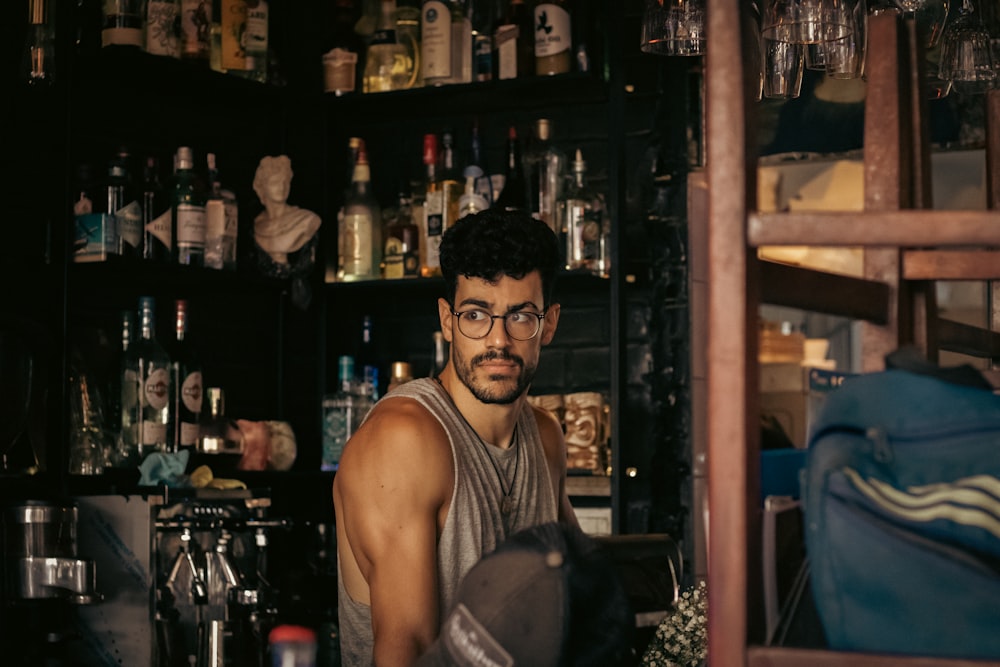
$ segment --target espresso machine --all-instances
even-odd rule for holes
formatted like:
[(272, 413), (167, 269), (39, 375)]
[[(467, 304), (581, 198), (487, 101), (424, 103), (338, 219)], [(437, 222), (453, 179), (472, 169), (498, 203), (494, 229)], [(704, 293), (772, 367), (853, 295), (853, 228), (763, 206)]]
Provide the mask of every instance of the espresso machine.
[(79, 665), (78, 650), (81, 638), (78, 631), (78, 613), (83, 609), (99, 607), (102, 597), (96, 586), (96, 562), (78, 555), (78, 508), (75, 503), (33, 500), (5, 507), (3, 514), (3, 605), (4, 665)]
[(269, 496), (249, 489), (160, 489), (148, 495), (89, 496), (80, 499), (81, 541), (93, 555), (102, 574), (104, 601), (100, 608), (81, 613), (81, 630), (89, 653), (86, 664), (111, 667), (263, 667), (266, 654), (266, 638), (276, 614), (267, 572), (267, 559), (271, 530), (288, 525), (285, 520), (268, 518)]

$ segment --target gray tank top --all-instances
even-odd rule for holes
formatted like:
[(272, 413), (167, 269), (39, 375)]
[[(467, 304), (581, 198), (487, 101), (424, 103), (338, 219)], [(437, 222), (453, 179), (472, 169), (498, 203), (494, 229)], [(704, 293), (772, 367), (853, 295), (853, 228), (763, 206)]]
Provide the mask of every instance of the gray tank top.
[[(541, 523), (557, 520), (557, 506), (536, 421), (531, 407), (526, 403), (517, 419), (518, 445), (505, 450), (483, 442), (458, 411), (445, 390), (434, 379), (422, 378), (399, 386), (380, 400), (387, 401), (399, 396), (416, 399), (437, 418), (449, 436), (453, 457), (455, 485), (450, 506), (438, 544), (439, 608), (443, 616), (451, 608), (457, 588), (463, 576), (484, 555), (491, 552), (510, 534)], [(366, 667), (372, 664), (373, 638), (370, 607), (352, 600), (342, 586), (338, 559), (338, 607), (342, 665), (346, 667)], [(514, 506), (506, 520), (501, 511), (502, 493), (497, 468), (505, 473), (505, 487), (512, 478)]]

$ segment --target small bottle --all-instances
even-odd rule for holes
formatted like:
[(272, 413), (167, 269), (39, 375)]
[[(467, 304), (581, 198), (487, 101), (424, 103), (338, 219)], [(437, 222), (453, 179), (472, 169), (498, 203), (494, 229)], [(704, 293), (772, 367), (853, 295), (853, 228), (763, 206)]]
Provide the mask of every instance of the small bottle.
[(354, 357), (342, 354), (338, 359), (338, 390), (333, 394), (326, 397), (323, 402), (324, 423), (321, 470), (336, 470), (345, 445), (356, 430), (373, 405), (371, 398), (356, 389)]
[(609, 267), (607, 260), (607, 234), (603, 199), (588, 187), (586, 173), (586, 163), (583, 159), (581, 150), (577, 148), (572, 167), (572, 180), (559, 202), (559, 212), (560, 226), (564, 235), (566, 259), (565, 268), (570, 270), (585, 269), (598, 275), (607, 276)]
[(489, 207), (489, 203), (484, 196), (478, 193), (476, 188), (483, 175), (482, 169), (475, 165), (470, 165), (464, 170), (465, 182), (465, 189), (459, 200), (458, 218), (460, 219), (468, 215), (482, 211)]
[(161, 182), (157, 158), (149, 155), (145, 163), (141, 200), (143, 241), (142, 245), (143, 259), (150, 262), (167, 263), (172, 260), (172, 236), (171, 221), (172, 211), (171, 202)]
[(420, 237), (421, 277), (431, 277), (440, 275), (439, 250), (441, 239), (444, 229), (444, 195), (439, 187), (438, 168), (438, 140), (434, 133), (426, 133), (423, 139), (422, 159), (425, 171), (423, 195), (421, 199)]
[(180, 58), (179, 37), (177, 31), (180, 12), (180, 0), (146, 0), (145, 43), (145, 50), (152, 55), (159, 55), (174, 58)]
[(103, 4), (102, 43), (104, 47), (116, 45), (143, 48), (144, 44), (144, 17), (142, 0), (105, 0)]
[(194, 64), (208, 68), (210, 63), (211, 47), (212, 3), (204, 0), (180, 0), (180, 55), (181, 59)]
[(151, 297), (141, 297), (139, 301), (139, 337), (128, 346), (122, 381), (122, 432), (123, 444), (129, 459), (141, 461), (147, 454), (154, 452), (165, 452), (170, 449), (169, 434), (172, 430), (171, 387), (170, 377), (171, 367), (170, 357), (155, 336), (155, 300)]
[(206, 230), (205, 215), (205, 199), (198, 182), (191, 148), (186, 146), (182, 146), (177, 149), (174, 179), (174, 189), (172, 203), (172, 236), (175, 248), (174, 256), (178, 264), (194, 266), (203, 266)]
[(392, 363), (389, 383), (387, 389), (387, 393), (392, 391), (397, 387), (413, 379), (411, 365), (407, 362), (397, 361)]
[(271, 664), (275, 667), (316, 667), (317, 643), (315, 632), (311, 629), (303, 626), (293, 625), (278, 625), (271, 630), (269, 636), (269, 648), (272, 658)]
[(419, 244), (420, 230), (413, 220), (411, 201), (410, 197), (404, 193), (400, 193), (397, 211), (395, 216), (386, 227), (383, 261), (384, 266), (383, 275), (385, 279), (417, 278), (420, 273)]
[(558, 234), (557, 203), (561, 195), (566, 167), (566, 155), (551, 141), (551, 120), (544, 118), (535, 120), (533, 141), (525, 159), (525, 170), (528, 182), (532, 214), (544, 222)]
[(525, 210), (530, 211), (528, 191), (523, 168), (520, 144), (515, 126), (511, 125), (508, 131), (507, 154), (507, 161), (505, 172), (504, 185), (494, 204), (496, 206), (506, 210)]
[(136, 260), (142, 257), (143, 232), (141, 203), (135, 189), (129, 166), (129, 153), (122, 148), (109, 164), (107, 187), (107, 212), (113, 217), (118, 240), (117, 252), (121, 256), (128, 259)]
[(241, 73), (247, 78), (260, 83), (267, 83), (268, 79), (269, 20), (269, 6), (267, 0), (246, 0), (245, 51), (245, 59), (244, 68)]
[(196, 448), (199, 454), (219, 455), (224, 454), (239, 455), (243, 453), (244, 447), (242, 435), (238, 426), (227, 415), (224, 389), (217, 387), (209, 387), (205, 392), (207, 410), (203, 413), (198, 432)]
[(208, 197), (205, 204), (206, 236), (205, 244), (204, 267), (216, 269), (235, 270), (238, 223), (238, 205), (234, 193), (223, 188), (220, 177), (215, 153), (207, 153), (207, 170), (209, 186)]
[(188, 302), (184, 298), (175, 301), (175, 336), (170, 351), (172, 373), (171, 380), (173, 391), (174, 425), (175, 425), (172, 451), (193, 450), (197, 443), (203, 402), (203, 391), (202, 368), (197, 348), (191, 341), (188, 331)]
[(355, 281), (376, 279), (380, 277), (381, 236), (380, 209), (370, 190), (370, 172), (366, 149), (361, 145), (352, 178), (352, 188), (339, 219), (338, 250), (338, 272), (337, 279), (341, 281)]
[(540, 2), (535, 5), (534, 12), (535, 62), (535, 74), (540, 75), (562, 74), (570, 71), (573, 58), (571, 20), (569, 9), (569, 0), (558, 0), (554, 2)]

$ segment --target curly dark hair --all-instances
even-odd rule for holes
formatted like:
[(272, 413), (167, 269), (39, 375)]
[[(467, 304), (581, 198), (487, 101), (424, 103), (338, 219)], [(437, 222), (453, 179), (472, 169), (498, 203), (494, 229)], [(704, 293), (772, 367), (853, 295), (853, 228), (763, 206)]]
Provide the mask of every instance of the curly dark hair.
[(440, 265), (445, 282), (446, 300), (454, 305), (458, 276), (481, 278), (490, 282), (498, 281), (503, 276), (520, 279), (535, 270), (540, 270), (545, 308), (552, 304), (556, 274), (561, 264), (557, 237), (548, 225), (523, 211), (505, 210), (494, 207), (462, 218), (444, 232), (440, 248)]

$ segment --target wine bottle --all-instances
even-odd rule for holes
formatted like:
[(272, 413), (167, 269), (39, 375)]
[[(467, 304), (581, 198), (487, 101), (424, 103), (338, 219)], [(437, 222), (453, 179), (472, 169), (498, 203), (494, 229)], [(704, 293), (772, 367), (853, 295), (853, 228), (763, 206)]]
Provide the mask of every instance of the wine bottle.
[(569, 0), (558, 0), (554, 2), (539, 2), (534, 9), (535, 68), (536, 75), (549, 75), (570, 72), (572, 59), (572, 43), (571, 20), (569, 9)]
[(261, 83), (267, 83), (268, 79), (269, 20), (269, 5), (267, 0), (246, 0), (245, 55), (245, 65), (243, 70), (239, 73), (252, 80)]
[(169, 263), (172, 257), (171, 202), (161, 182), (158, 161), (155, 156), (148, 156), (145, 164), (142, 191), (142, 223), (143, 235), (142, 248), (144, 260), (159, 263)]
[(509, 79), (533, 76), (535, 72), (534, 59), (534, 28), (532, 11), (524, 0), (511, 0), (504, 16), (500, 21), (495, 32), (494, 38), (496, 54), (495, 60), (498, 79)]
[(525, 210), (530, 211), (528, 192), (525, 180), (521, 155), (520, 144), (515, 126), (511, 125), (508, 130), (507, 157), (504, 184), (502, 190), (493, 205), (508, 210)]
[(449, 3), (442, 0), (424, 0), (421, 6), (421, 60), (422, 74), (425, 85), (433, 86), (451, 83), (453, 59), (452, 54), (452, 16)]
[(370, 190), (370, 171), (365, 146), (359, 148), (357, 162), (353, 171), (351, 191), (339, 220), (338, 249), (338, 281), (353, 281), (377, 279), (380, 274), (381, 240), (380, 219), (380, 209)]
[(120, 312), (120, 346), (117, 351), (116, 360), (116, 372), (108, 392), (109, 399), (108, 422), (114, 432), (115, 444), (109, 458), (110, 465), (117, 467), (126, 467), (137, 464), (137, 426), (138, 415), (136, 411), (138, 404), (134, 383), (126, 385), (124, 381), (128, 367), (128, 353), (130, 345), (137, 335), (136, 326), (136, 310), (127, 309)]
[(172, 204), (172, 236), (174, 243), (174, 255), (176, 262), (183, 265), (203, 266), (206, 230), (205, 215), (205, 199), (198, 182), (194, 168), (193, 155), (190, 147), (182, 146), (177, 149)]
[(202, 368), (197, 348), (192, 342), (188, 333), (188, 303), (186, 299), (178, 299), (175, 303), (175, 336), (170, 349), (172, 398), (174, 419), (173, 440), (172, 451), (193, 450), (197, 442), (203, 403), (203, 391)]
[(205, 205), (206, 233), (204, 263), (205, 267), (216, 269), (235, 270), (238, 226), (238, 204), (234, 193), (222, 187), (215, 153), (208, 153), (206, 158), (209, 189)]
[(117, 250), (119, 255), (126, 259), (136, 260), (142, 257), (143, 230), (142, 207), (134, 185), (129, 165), (130, 157), (127, 149), (122, 148), (109, 164), (107, 186), (107, 212), (113, 217), (118, 240)]
[(180, 58), (179, 39), (177, 29), (180, 12), (180, 0), (146, 0), (145, 43), (145, 50), (152, 55), (159, 55), (174, 58)]
[(122, 433), (123, 445), (129, 460), (142, 460), (148, 453), (168, 451), (172, 420), (170, 375), (171, 369), (170, 359), (164, 348), (158, 341), (155, 334), (155, 300), (151, 297), (141, 297), (139, 301), (139, 336), (126, 350), (122, 382)]
[(473, 54), (472, 27), (470, 17), (466, 9), (465, 0), (451, 0), (450, 5), (451, 15), (451, 77), (449, 83), (470, 83), (473, 79)]

